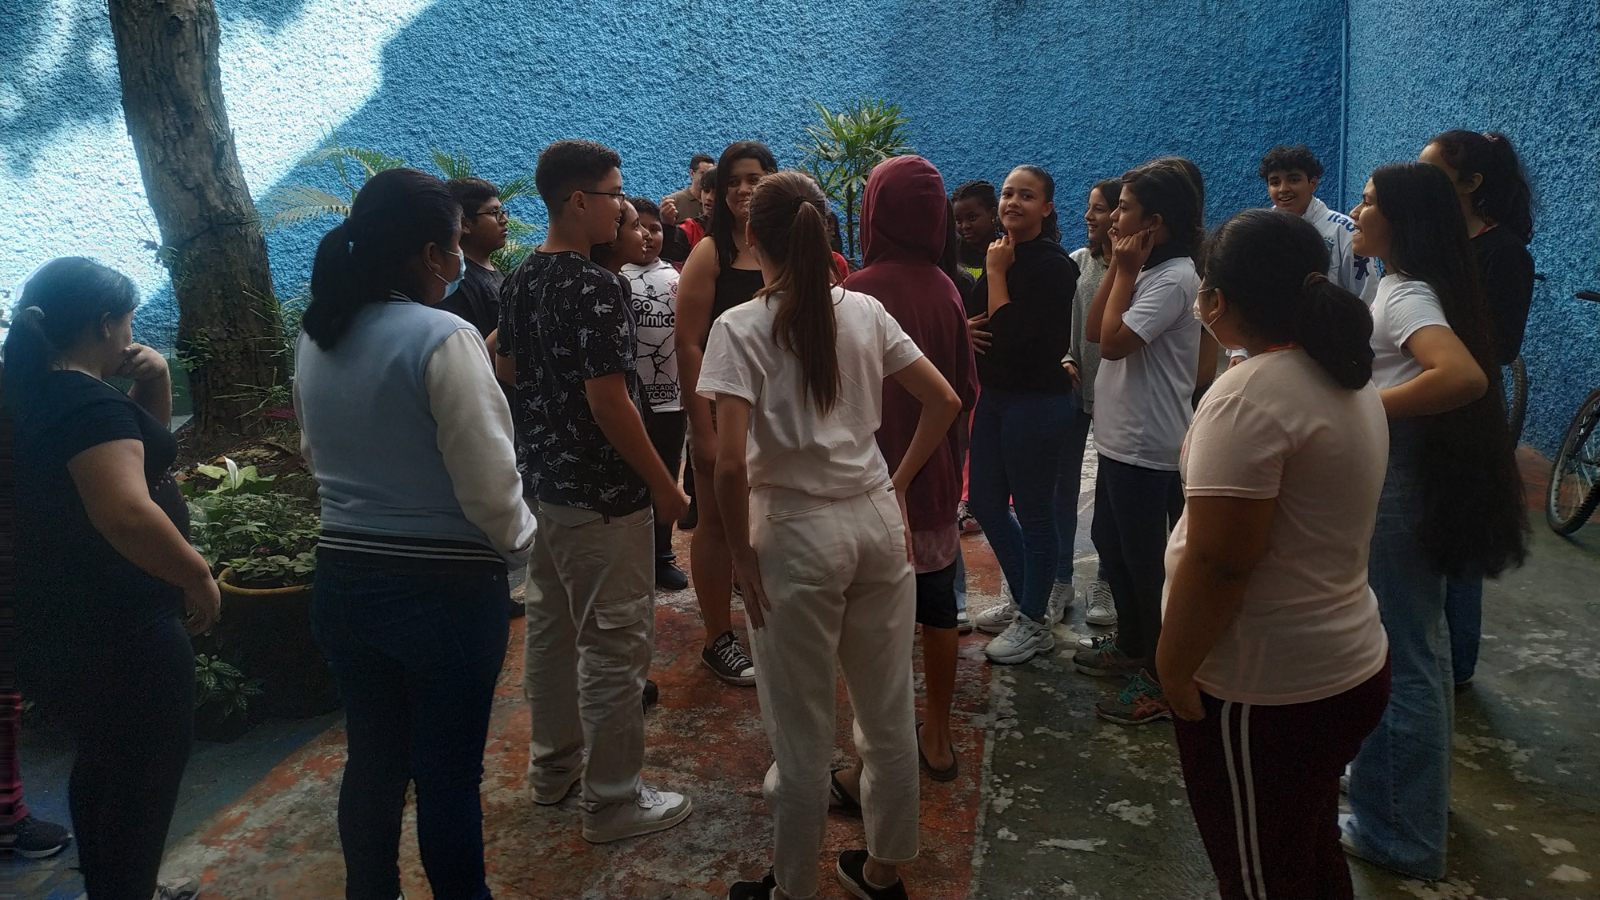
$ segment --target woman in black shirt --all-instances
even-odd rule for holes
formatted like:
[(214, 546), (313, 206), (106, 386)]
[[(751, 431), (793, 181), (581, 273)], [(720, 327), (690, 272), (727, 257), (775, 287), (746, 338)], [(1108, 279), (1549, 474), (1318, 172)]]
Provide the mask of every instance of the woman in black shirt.
[[(138, 293), (126, 276), (82, 258), (62, 258), (46, 264), (27, 281), (4, 350), (5, 408), (14, 419), (16, 482), (16, 606), (18, 674), (26, 692), (65, 724), (78, 746), (68, 791), (88, 898), (191, 897), (192, 886), (156, 883), (167, 833), (193, 737), (194, 665), (189, 635), (208, 630), (219, 615), (220, 595), (206, 563), (186, 540), (188, 521), (183, 499), (168, 471), (178, 451), (170, 432), (171, 384), (166, 362), (157, 352), (131, 341), (131, 321)], [(135, 382), (126, 395), (104, 382), (113, 376)]]

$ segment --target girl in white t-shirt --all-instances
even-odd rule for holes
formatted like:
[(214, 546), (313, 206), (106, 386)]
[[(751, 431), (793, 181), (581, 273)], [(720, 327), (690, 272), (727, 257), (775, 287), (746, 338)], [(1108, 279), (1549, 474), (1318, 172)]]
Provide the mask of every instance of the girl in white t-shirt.
[(1390, 457), (1370, 554), (1370, 577), (1389, 640), (1393, 670), (1393, 696), (1385, 715), (1352, 763), (1349, 786), (1352, 815), (1344, 824), (1345, 846), (1362, 858), (1413, 877), (1432, 881), (1445, 873), (1454, 686), (1445, 611), (1445, 577), (1479, 573), (1492, 578), (1523, 561), (1526, 517), (1502, 398), (1488, 388), (1492, 359), (1484, 305), (1459, 203), (1448, 175), (1433, 165), (1409, 161), (1376, 169), (1354, 211), (1356, 253), (1382, 260), (1385, 272), (1372, 305), (1374, 376), (1390, 425)]
[(1211, 237), (1194, 314), (1223, 347), (1250, 350), (1250, 358), (1218, 378), (1198, 407), (1180, 460), (1187, 503), (1167, 549), (1164, 624), (1157, 652), (1163, 687), (1172, 709), (1190, 804), (1224, 898), (1287, 897), (1350, 898), (1353, 890), (1336, 834), (1339, 776), (1382, 715), (1389, 694), (1388, 646), (1368, 578), (1367, 557), (1387, 462), (1388, 428), (1378, 390), (1372, 383), (1371, 319), (1359, 298), (1327, 280), (1327, 248), (1313, 225), (1290, 213), (1253, 209), (1234, 216)]
[[(827, 814), (835, 726), (836, 672), (842, 669), (855, 711), (867, 848), (842, 853), (835, 871), (853, 895), (875, 899), (907, 896), (895, 870), (917, 856), (919, 774), (911, 663), (916, 598), (903, 496), (962, 408), (958, 395), (875, 298), (833, 287), (826, 201), (812, 178), (790, 170), (761, 179), (750, 200), (746, 238), (766, 283), (753, 300), (728, 310), (713, 324), (696, 390), (717, 403), (716, 495), (750, 624), (762, 718), (775, 758), (763, 788), (776, 822), (773, 870), (760, 882), (738, 882), (729, 900), (810, 897), (817, 891), (817, 862)], [(907, 452), (892, 475), (877, 444), (884, 377), (892, 377), (923, 405)]]

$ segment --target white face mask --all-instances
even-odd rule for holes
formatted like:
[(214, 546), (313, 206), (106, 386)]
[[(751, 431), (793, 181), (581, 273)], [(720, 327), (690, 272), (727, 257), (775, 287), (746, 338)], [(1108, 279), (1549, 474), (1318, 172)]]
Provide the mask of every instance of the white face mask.
[(1206, 321), (1199, 304), (1198, 295), (1192, 307), (1192, 314), (1196, 321), (1200, 323), (1205, 331), (1221, 346), (1225, 349), (1232, 350), (1239, 348), (1230, 347), (1220, 340), (1213, 329), (1213, 323), (1221, 318), (1220, 312), (1211, 322)]

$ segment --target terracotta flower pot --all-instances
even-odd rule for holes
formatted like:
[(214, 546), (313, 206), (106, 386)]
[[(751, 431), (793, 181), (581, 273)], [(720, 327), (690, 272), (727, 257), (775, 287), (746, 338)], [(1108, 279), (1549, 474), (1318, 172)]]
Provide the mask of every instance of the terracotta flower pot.
[(224, 569), (218, 578), (222, 599), (222, 617), (216, 631), (228, 657), (249, 677), (262, 679), (264, 694), (255, 701), (266, 714), (288, 718), (306, 718), (328, 712), (338, 707), (337, 689), (326, 662), (314, 640), (310, 623), (311, 585), (270, 588), (245, 588), (230, 583), (233, 569)]

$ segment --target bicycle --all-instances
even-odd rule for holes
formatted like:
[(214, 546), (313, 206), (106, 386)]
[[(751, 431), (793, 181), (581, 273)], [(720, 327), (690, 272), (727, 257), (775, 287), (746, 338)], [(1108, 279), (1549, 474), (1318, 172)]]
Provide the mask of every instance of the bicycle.
[[(1549, 526), (1558, 534), (1568, 536), (1582, 528), (1600, 503), (1600, 387), (1587, 397), (1570, 423), (1553, 465), (1547, 496), (1546, 513)], [(1600, 292), (1580, 291), (1574, 295), (1579, 299), (1600, 303)]]

